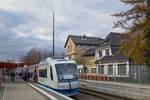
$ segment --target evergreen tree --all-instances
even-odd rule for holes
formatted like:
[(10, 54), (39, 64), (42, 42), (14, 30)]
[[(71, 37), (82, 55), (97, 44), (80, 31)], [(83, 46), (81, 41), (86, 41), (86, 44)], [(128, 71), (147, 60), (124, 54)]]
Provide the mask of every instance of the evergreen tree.
[(141, 64), (150, 64), (150, 0), (119, 0), (122, 2), (126, 4), (131, 6), (131, 8), (129, 10), (122, 12), (114, 14), (113, 16), (119, 17), (121, 19), (115, 23), (114, 27), (121, 27), (126, 30), (124, 37), (122, 41), (122, 44), (120, 50), (123, 54), (133, 60), (134, 63)]

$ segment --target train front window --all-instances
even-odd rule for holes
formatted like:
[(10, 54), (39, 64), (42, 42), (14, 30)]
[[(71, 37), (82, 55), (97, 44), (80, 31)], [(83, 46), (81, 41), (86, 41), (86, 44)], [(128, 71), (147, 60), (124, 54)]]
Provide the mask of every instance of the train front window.
[(58, 64), (54, 65), (56, 66), (57, 75), (59, 80), (68, 79), (73, 79), (77, 78), (77, 68), (76, 64), (70, 63), (67, 63), (63, 64)]

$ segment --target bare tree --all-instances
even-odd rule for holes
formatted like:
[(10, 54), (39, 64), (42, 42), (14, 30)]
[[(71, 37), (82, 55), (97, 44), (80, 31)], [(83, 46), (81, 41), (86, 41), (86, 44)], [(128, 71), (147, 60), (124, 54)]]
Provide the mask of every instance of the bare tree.
[(41, 60), (45, 58), (53, 56), (52, 55), (52, 53), (47, 50), (43, 50), (43, 52), (41, 49), (37, 48), (33, 48), (29, 50), (29, 51), (25, 56), (21, 57), (22, 61), (28, 65), (38, 64)]
[(85, 50), (80, 48), (76, 48), (75, 56), (75, 60), (78, 65), (82, 65), (86, 64), (87, 60), (86, 57), (83, 56), (83, 55), (85, 52)]

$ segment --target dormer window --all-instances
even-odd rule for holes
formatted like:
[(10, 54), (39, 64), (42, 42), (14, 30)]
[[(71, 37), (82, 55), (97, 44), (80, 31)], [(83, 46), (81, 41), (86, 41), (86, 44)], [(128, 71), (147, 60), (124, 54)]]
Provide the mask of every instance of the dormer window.
[(86, 38), (82, 38), (80, 39), (86, 41)]
[(109, 56), (110, 54), (110, 53), (109, 49), (106, 49), (106, 56)]

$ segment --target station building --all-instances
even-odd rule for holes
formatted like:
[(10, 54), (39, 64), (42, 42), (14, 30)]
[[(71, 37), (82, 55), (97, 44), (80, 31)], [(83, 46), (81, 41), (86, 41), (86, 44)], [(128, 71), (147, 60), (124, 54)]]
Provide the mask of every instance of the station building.
[(100, 46), (95, 50), (96, 60), (97, 74), (112, 76), (119, 77), (128, 77), (129, 73), (129, 60), (124, 56), (119, 53), (119, 49), (121, 41), (122, 34), (118, 33), (116, 33), (110, 32), (106, 38), (104, 40)]
[(81, 54), (84, 58), (85, 56), (87, 60), (85, 64), (88, 67), (89, 71), (90, 72), (91, 72), (91, 68), (94, 68), (92, 67), (96, 68), (95, 60), (96, 62), (95, 55), (95, 49), (100, 46), (100, 45), (103, 40), (103, 39), (96, 37), (90, 37), (85, 35), (81, 36), (75, 35), (69, 35), (67, 39), (64, 47), (66, 48), (66, 55), (69, 59), (69, 60), (73, 59), (71, 60), (76, 60), (78, 56), (76, 55), (80, 52), (82, 52)]
[(84, 57), (86, 57), (87, 61), (85, 64), (88, 66), (88, 72), (95, 74), (108, 76), (111, 77), (116, 77), (120, 78), (125, 77), (136, 79), (142, 79), (146, 80), (150, 77), (148, 76), (147, 76), (149, 72), (150, 71), (148, 66), (144, 65), (135, 65), (133, 62), (129, 61), (129, 59), (120, 53), (119, 54), (119, 49), (121, 45), (121, 39), (123, 35), (124, 34), (114, 32), (110, 32), (106, 37), (107, 38), (103, 39), (96, 37), (90, 37), (83, 35), (84, 36), (69, 35), (67, 39), (65, 44), (66, 52), (66, 56), (70, 59), (76, 60), (77, 56), (76, 57), (76, 53), (80, 52), (80, 48), (81, 49), (85, 52), (81, 55)]

